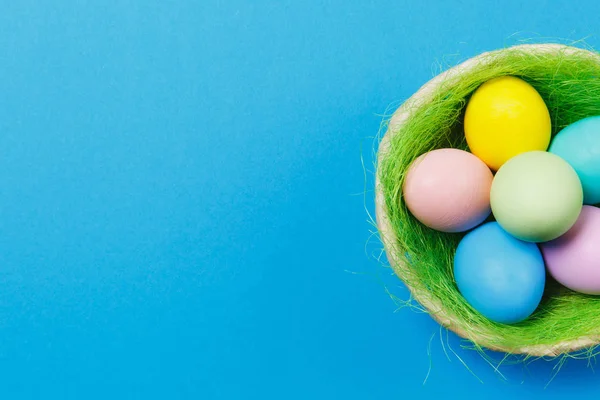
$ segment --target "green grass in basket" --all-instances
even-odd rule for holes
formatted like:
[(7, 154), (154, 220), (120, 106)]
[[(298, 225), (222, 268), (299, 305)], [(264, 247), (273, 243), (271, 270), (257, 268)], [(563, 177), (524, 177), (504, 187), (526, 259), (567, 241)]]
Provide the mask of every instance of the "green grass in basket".
[(488, 66), (476, 68), (465, 75), (446, 80), (433, 96), (433, 100), (417, 109), (392, 137), (389, 152), (380, 163), (378, 171), (391, 224), (398, 238), (398, 258), (409, 265), (409, 274), (402, 276), (406, 284), (416, 290), (438, 299), (444, 308), (456, 316), (459, 325), (470, 337), (483, 339), (475, 342), (508, 348), (536, 345), (550, 345), (600, 333), (600, 298), (576, 293), (562, 288), (552, 281), (548, 282), (544, 298), (536, 312), (527, 320), (515, 325), (505, 325), (492, 322), (479, 314), (467, 304), (457, 289), (453, 277), (453, 258), (456, 247), (462, 235), (437, 232), (422, 225), (410, 214), (401, 198), (405, 174), (412, 161), (421, 154), (437, 148), (452, 147), (467, 149), (462, 126), (463, 113), (470, 95), (481, 84), (492, 78), (505, 75), (518, 76), (533, 85), (545, 100), (551, 115), (554, 134), (570, 123), (591, 115), (600, 115), (600, 65), (586, 54), (533, 54), (520, 49), (511, 49), (503, 58)]

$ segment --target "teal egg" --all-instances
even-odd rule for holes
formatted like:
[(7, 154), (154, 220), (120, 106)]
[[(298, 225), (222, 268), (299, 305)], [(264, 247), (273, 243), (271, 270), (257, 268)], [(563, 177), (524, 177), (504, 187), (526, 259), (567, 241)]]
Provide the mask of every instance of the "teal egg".
[(543, 242), (555, 239), (569, 230), (577, 220), (582, 208), (583, 196), (582, 186), (575, 170), (562, 158), (552, 153), (539, 151), (532, 151), (517, 155), (504, 164), (497, 172), (492, 183), (490, 195), (491, 208), (496, 221), (508, 232), (520, 240), (531, 242)]
[(549, 149), (550, 152), (559, 156), (568, 162), (576, 171), (580, 179), (583, 189), (585, 204), (591, 205), (600, 203), (600, 116), (593, 116), (581, 120), (567, 126), (558, 133), (553, 140)]

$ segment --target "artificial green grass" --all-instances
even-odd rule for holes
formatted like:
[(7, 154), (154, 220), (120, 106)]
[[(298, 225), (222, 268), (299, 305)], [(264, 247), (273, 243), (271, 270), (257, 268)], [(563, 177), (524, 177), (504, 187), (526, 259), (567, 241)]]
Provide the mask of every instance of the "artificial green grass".
[(524, 48), (515, 47), (503, 50), (503, 55), (490, 64), (478, 66), (466, 73), (446, 79), (425, 103), (412, 110), (409, 118), (390, 135), (389, 147), (379, 159), (377, 172), (385, 204), (386, 212), (397, 240), (392, 250), (397, 252), (393, 257), (405, 265), (405, 270), (393, 265), (398, 274), (412, 291), (427, 295), (436, 300), (448, 314), (452, 315), (457, 328), (461, 330), (479, 346), (503, 349), (507, 351), (532, 346), (548, 346), (585, 337), (600, 335), (600, 297), (575, 293), (549, 280), (542, 303), (531, 317), (519, 324), (509, 325), (495, 323), (482, 316), (469, 306), (459, 292), (453, 278), (453, 258), (456, 247), (462, 235), (437, 232), (421, 224), (409, 212), (402, 199), (402, 188), (406, 172), (413, 160), (425, 152), (438, 148), (453, 147), (468, 150), (462, 127), (464, 110), (470, 96), (479, 85), (493, 78), (508, 75), (520, 77), (535, 87), (545, 101), (551, 115), (553, 135), (567, 125), (588, 116), (600, 115), (600, 60), (583, 52), (536, 53)]

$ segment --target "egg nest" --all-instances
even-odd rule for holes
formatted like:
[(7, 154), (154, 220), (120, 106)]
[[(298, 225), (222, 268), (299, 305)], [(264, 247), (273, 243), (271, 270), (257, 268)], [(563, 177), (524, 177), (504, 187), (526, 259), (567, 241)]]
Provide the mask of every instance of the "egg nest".
[[(597, 54), (566, 47), (550, 52), (537, 52), (525, 47), (518, 46), (499, 51), (500, 56), (472, 66), (457, 74), (451, 74), (436, 85), (434, 90), (427, 94), (427, 99), (411, 105), (408, 117), (399, 124), (388, 124), (388, 142), (384, 151), (381, 147), (377, 169), (378, 189), (392, 235), (393, 244), (383, 238), (393, 268), (415, 296), (439, 322), (473, 342), (477, 349), (489, 348), (515, 353), (557, 356), (584, 347), (584, 354), (591, 354), (590, 345), (596, 343), (600, 337), (600, 297), (577, 293), (563, 287), (548, 277), (542, 301), (534, 314), (520, 324), (508, 325), (493, 322), (482, 316), (467, 303), (457, 288), (453, 276), (453, 260), (456, 248), (464, 234), (438, 232), (423, 225), (411, 215), (402, 199), (402, 189), (408, 168), (417, 157), (434, 149), (452, 147), (468, 151), (463, 129), (464, 110), (471, 94), (483, 83), (493, 78), (508, 75), (519, 77), (532, 85), (544, 99), (551, 116), (553, 135), (569, 124), (589, 116), (600, 115), (600, 59)], [(552, 350), (544, 352), (545, 347)], [(583, 342), (586, 346), (576, 345)]]

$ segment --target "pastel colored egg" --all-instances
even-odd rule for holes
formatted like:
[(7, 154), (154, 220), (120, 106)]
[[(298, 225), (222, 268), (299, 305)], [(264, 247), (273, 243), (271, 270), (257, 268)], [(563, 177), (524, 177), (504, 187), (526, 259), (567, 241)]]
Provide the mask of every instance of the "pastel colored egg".
[(466, 151), (448, 148), (434, 150), (419, 157), (412, 163), (408, 171), (403, 187), (403, 199), (409, 210), (418, 220), (427, 226), (443, 232), (461, 232), (470, 229), (484, 221), (490, 214), (490, 191), (493, 175), (489, 168), (479, 159)]
[(471, 152), (482, 160), (493, 170), (497, 170), (507, 161), (520, 153), (537, 150), (545, 151), (550, 143), (551, 131), (551, 122), (549, 112), (540, 94), (529, 84), (523, 80), (512, 76), (505, 76), (492, 79), (484, 83), (474, 92), (467, 105), (464, 121), (464, 127), (466, 139)]
[(585, 204), (596, 204), (600, 203), (600, 116), (596, 116), (586, 118), (569, 125), (558, 133), (552, 141), (549, 151), (565, 159), (577, 172), (582, 184)]
[(588, 294), (600, 294), (600, 248), (599, 244), (600, 232), (600, 209), (589, 205), (584, 206), (576, 223), (567, 233), (552, 241), (540, 245), (549, 273), (561, 284), (575, 291)]
[(506, 324), (517, 323), (526, 319), (534, 312), (541, 300), (545, 284), (545, 270), (543, 257), (536, 244), (522, 241), (515, 238), (502, 229), (497, 222), (488, 222), (465, 235), (458, 245), (454, 259), (454, 277), (459, 290), (469, 304), (482, 315), (493, 321)]
[(582, 208), (583, 194), (582, 187), (576, 172), (566, 161), (554, 154), (540, 151), (533, 151), (518, 155), (504, 164), (496, 174), (493, 181), (490, 194), (492, 211), (497, 222), (507, 231), (519, 239), (531, 242), (542, 242), (554, 239), (568, 231), (576, 221)]

